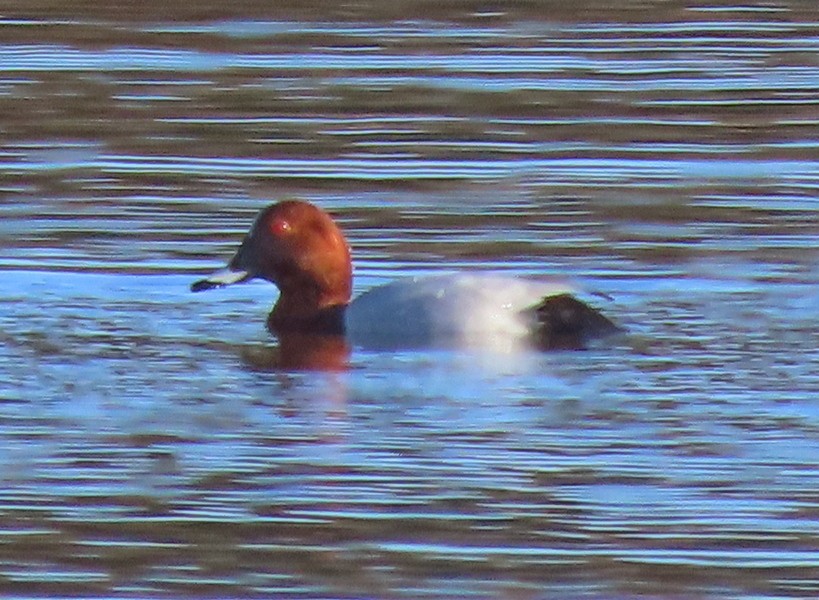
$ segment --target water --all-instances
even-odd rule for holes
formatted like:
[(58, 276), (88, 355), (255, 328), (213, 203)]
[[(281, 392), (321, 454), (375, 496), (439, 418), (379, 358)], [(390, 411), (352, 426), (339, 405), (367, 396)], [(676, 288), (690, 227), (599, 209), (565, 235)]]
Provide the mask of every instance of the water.
[[(7, 2), (0, 18), (0, 270), (0, 590), (3, 596), (374, 598), (807, 598), (819, 595), (819, 409), (817, 115), (819, 12), (812, 1), (770, 3), (609, 3), (535, 4), (493, 9), (469, 3), (262, 4), (156, 3), (91, 7)], [(189, 283), (227, 260), (260, 206), (293, 195), (316, 202), (336, 215), (354, 247), (357, 292), (401, 276), (441, 270), (488, 268), (524, 275), (570, 273), (613, 298), (595, 302), (630, 333), (584, 351), (504, 357), (446, 351), (352, 352), (347, 371), (281, 369), (281, 350), (263, 326), (276, 290), (262, 282), (193, 296)]]

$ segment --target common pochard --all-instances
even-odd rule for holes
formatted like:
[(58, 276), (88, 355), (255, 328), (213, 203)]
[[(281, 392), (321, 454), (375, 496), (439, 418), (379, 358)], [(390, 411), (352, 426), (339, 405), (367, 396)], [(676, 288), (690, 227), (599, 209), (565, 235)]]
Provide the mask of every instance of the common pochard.
[(588, 339), (616, 332), (620, 329), (604, 316), (571, 295), (579, 290), (566, 283), (537, 279), (519, 278), (484, 272), (408, 277), (368, 290), (351, 302), (352, 268), (349, 246), (341, 230), (326, 212), (308, 202), (289, 200), (270, 205), (261, 211), (236, 253), (226, 267), (193, 284), (190, 289), (195, 292), (260, 278), (273, 282), (281, 292), (267, 320), (269, 330), (280, 337), (295, 334), (345, 336), (350, 345), (374, 348), (431, 346), (504, 348), (525, 345), (542, 349), (580, 347)]

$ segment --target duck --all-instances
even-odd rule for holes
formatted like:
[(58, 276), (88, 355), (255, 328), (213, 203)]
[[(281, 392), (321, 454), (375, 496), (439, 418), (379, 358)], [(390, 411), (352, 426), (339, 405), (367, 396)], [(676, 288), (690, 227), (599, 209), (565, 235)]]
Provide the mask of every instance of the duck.
[(267, 329), (279, 338), (329, 336), (341, 337), (353, 347), (375, 348), (462, 347), (492, 347), (507, 350), (524, 346), (546, 350), (584, 347), (588, 341), (623, 330), (597, 310), (576, 297), (581, 290), (567, 281), (539, 278), (514, 277), (490, 271), (476, 271), (405, 277), (373, 288), (352, 299), (353, 271), (350, 247), (341, 229), (328, 213), (311, 202), (284, 199), (261, 210), (227, 266), (190, 285), (193, 292), (201, 292), (259, 278), (274, 283), (280, 294), (267, 318)]

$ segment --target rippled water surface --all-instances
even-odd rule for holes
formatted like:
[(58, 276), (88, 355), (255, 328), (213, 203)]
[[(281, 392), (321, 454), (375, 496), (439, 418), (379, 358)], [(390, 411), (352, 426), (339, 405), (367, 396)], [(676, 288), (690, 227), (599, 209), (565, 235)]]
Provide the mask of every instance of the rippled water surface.
[[(819, 10), (815, 2), (662, 2), (486, 3), (409, 1), (394, 3), (119, 3), (6, 2), (0, 11), (0, 574), (0, 596), (363, 598), (811, 598), (819, 596), (819, 204)], [(354, 348), (345, 371), (289, 369), (278, 341), (263, 328), (276, 288), (260, 282), (192, 296), (189, 283), (227, 260), (259, 208), (285, 197), (305, 197), (333, 213), (349, 237), (356, 258), (356, 292), (392, 279), (431, 271), (486, 268), (523, 275), (569, 274), (608, 295), (593, 302), (629, 333), (582, 351), (499, 355), (452, 351), (373, 352)]]

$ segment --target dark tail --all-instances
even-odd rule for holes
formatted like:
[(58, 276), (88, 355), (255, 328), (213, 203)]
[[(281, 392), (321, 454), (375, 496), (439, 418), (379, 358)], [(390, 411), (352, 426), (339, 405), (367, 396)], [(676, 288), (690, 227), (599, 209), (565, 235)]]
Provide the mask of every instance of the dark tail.
[(561, 294), (544, 298), (542, 302), (533, 308), (538, 325), (535, 341), (538, 347), (545, 349), (579, 349), (584, 347), (589, 340), (607, 336), (624, 330), (599, 312), (568, 294)]

